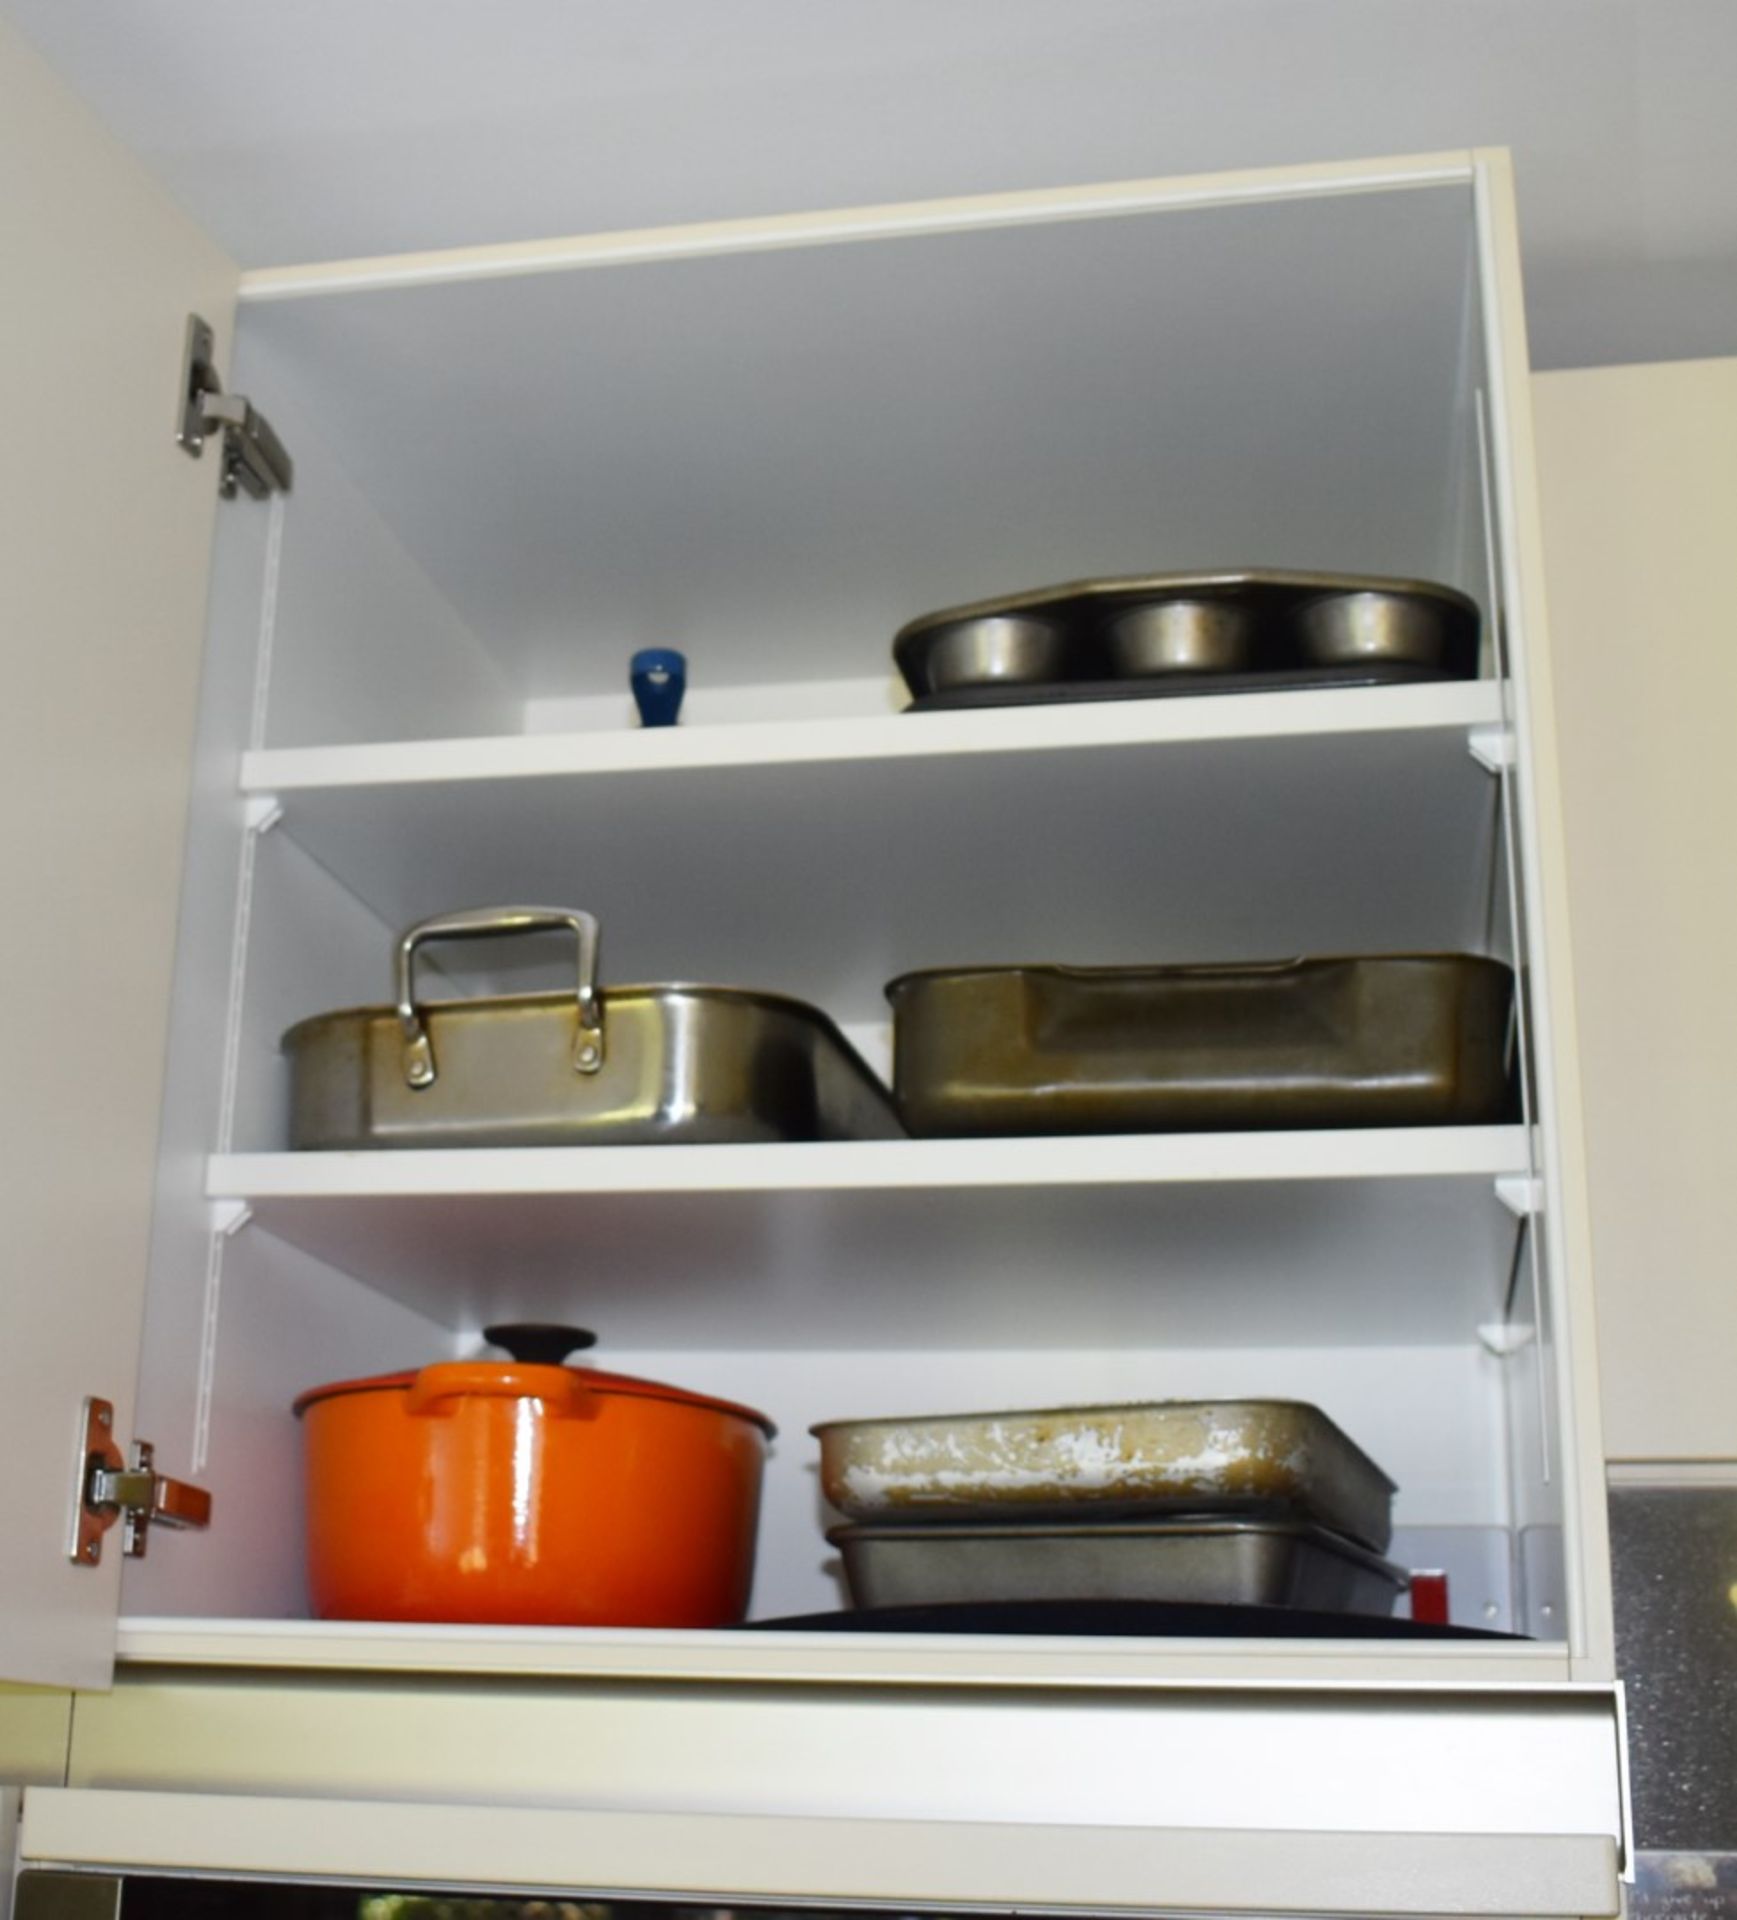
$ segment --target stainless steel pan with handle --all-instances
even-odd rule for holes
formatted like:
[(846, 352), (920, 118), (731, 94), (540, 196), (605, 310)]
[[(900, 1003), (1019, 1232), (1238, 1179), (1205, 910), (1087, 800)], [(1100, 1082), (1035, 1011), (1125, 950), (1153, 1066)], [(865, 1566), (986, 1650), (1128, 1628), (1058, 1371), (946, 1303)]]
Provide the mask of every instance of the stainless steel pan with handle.
[[(600, 928), (594, 915), (563, 907), (505, 906), (449, 912), (411, 926), (395, 942), (392, 1005), (331, 1012), (298, 1023), (283, 1036), (292, 1071), (290, 1142), (294, 1148), (333, 1149), (787, 1141), (897, 1137), (901, 1131), (884, 1090), (833, 1023), (814, 1006), (782, 995), (735, 988), (677, 984), (599, 987)], [(427, 1002), (416, 994), (417, 956), (433, 942), (512, 938), (570, 930), (578, 948), (574, 990)]]

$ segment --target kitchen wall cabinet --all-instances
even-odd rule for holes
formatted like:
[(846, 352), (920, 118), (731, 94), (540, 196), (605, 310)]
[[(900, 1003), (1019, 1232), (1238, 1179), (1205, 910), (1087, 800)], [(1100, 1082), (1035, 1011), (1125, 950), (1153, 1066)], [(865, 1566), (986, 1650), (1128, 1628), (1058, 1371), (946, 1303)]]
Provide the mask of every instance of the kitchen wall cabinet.
[(1730, 841), (1737, 794), (1728, 734), (1737, 688), (1725, 570), (1737, 513), (1737, 360), (1556, 372), (1535, 381), (1546, 553), (1551, 591), (1569, 881), (1574, 919), (1607, 1452), (1617, 1463), (1691, 1463), (1690, 1472), (1737, 1461), (1737, 1290), (1730, 1275), (1737, 1211), (1730, 1169), (1737, 1138), (1730, 1097), (1737, 1080), (1737, 1033), (1723, 976), (1737, 924)]
[[(1473, 1619), (1525, 1623), (1536, 1640), (1505, 1652), (1542, 1675), (1607, 1676), (1599, 1504), (1580, 1472), (1590, 1448), (1570, 1000), (1555, 887), (1548, 709), (1529, 690), (1545, 656), (1498, 226), (1500, 164), (1452, 157), (1384, 166), (1114, 187), (248, 274), (233, 373), (296, 449), (295, 491), (220, 525), (200, 758), (230, 785), (192, 818), (143, 1381), (152, 1438), (216, 1491), (226, 1526), (138, 1569), (126, 1597), (135, 1653), (194, 1658), (214, 1613), (284, 1643), (301, 1606), (291, 1397), (309, 1382), (465, 1350), (479, 1324), (519, 1316), (595, 1325), (610, 1361), (769, 1407), (787, 1431), (771, 1472), (755, 1613), (770, 1620), (832, 1603), (802, 1426), (831, 1414), (1159, 1393), (1285, 1392), (1322, 1401), (1399, 1479), (1408, 1550), (1429, 1555), (1493, 1535), (1511, 1577), (1457, 1582)], [(884, 1059), (883, 981), (912, 966), (1040, 950), (1074, 961), (1254, 958), (1297, 951), (1471, 947), (1522, 961), (1529, 1125), (1474, 1129), (701, 1149), (505, 1150), (346, 1155), (286, 1153), (282, 1030), (298, 1017), (381, 995), (393, 932), (424, 914), (504, 895), (589, 906), (604, 919), (605, 979), (707, 977), (774, 987), (821, 1003)], [(1231, 540), (1272, 560), (1448, 578), (1486, 607), (1486, 671), (1469, 683), (917, 716), (895, 711), (884, 648), (902, 613), (1019, 579), (1223, 554)], [(625, 657), (647, 639), (681, 640), (695, 656), (692, 716), (662, 735), (626, 725)], [(1417, 1655), (1419, 1674), (1491, 1656), (1463, 1648)], [(1172, 1668), (1174, 1647), (1123, 1652)]]
[[(26, 1795), (24, 1857), (78, 1867), (169, 1866), (415, 1878), (438, 1832), (446, 1878), (563, 1877), (773, 1897), (1300, 1910), (1611, 1912), (1623, 1822), (1558, 797), (1511, 200), (1498, 154), (1091, 188), (245, 274), (224, 370), (292, 447), (294, 490), (218, 515), (174, 975), (137, 1419), (163, 1466), (213, 1488), (217, 1522), (127, 1567), (113, 1687), (100, 1643), (18, 1645), (17, 1675), (79, 1681), (65, 1790)], [(800, 1430), (818, 1415), (1174, 1393), (1285, 1393), (1319, 1400), (1400, 1479), (1404, 1550), (1457, 1555), (1459, 1605), (1532, 1637), (1421, 1646), (427, 1628), (309, 1622), (300, 1580), (294, 1392), (316, 1381), (467, 1352), (490, 1317), (594, 1323), (610, 1363), (768, 1405), (781, 1423), (754, 1611), (772, 1619), (833, 1597)], [(813, 997), (884, 1054), (883, 980), (926, 959), (1248, 959), (1300, 949), (1467, 947), (1515, 960), (1523, 976), (1524, 1119), (1498, 1128), (1074, 1141), (302, 1155), (286, 1152), (280, 1031), (303, 1014), (382, 997), (392, 931), (428, 911), (511, 893), (600, 910), (608, 979), (714, 976)], [(1484, 670), (1468, 683), (924, 716), (896, 712), (884, 649), (901, 616), (1011, 584), (1207, 557), (1446, 578), (1485, 610)], [(683, 727), (654, 736), (626, 725), (625, 658), (652, 638), (686, 644), (698, 683)], [(67, 1486), (79, 1396), (108, 1388), (43, 1362), (45, 1476)], [(38, 1524), (44, 1578), (113, 1594)], [(145, 438), (175, 487), (216, 484), (153, 424)], [(204, 262), (171, 276), (182, 308), (221, 300)], [(154, 401), (173, 386), (176, 344), (157, 335)], [(1044, 1836), (1013, 1875), (1009, 1833)]]

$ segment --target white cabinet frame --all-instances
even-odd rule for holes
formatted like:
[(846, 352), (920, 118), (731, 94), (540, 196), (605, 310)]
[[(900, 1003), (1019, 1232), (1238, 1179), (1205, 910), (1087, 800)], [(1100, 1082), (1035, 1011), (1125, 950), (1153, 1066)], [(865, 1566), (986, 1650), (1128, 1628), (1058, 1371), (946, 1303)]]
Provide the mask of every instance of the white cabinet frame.
[(1598, 1916), (1614, 1914), (1614, 1843), (1609, 1837), (1334, 1833), (677, 1815), (233, 1797), (219, 1800), (176, 1794), (31, 1790), (25, 1799), (20, 1852), (26, 1868), (165, 1872), (199, 1859), (202, 1873), (513, 1892), (833, 1905), (884, 1904), (899, 1910), (1357, 1915)]

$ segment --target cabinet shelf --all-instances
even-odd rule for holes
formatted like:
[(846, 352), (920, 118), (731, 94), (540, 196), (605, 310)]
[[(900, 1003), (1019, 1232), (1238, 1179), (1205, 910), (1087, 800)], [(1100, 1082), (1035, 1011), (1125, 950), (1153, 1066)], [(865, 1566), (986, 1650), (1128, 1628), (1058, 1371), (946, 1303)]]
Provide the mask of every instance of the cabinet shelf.
[(117, 1651), (123, 1661), (147, 1665), (287, 1670), (513, 1674), (539, 1677), (782, 1683), (1073, 1687), (1166, 1687), (1202, 1682), (1305, 1686), (1349, 1678), (1368, 1684), (1561, 1682), (1568, 1672), (1564, 1648), (1533, 1640), (1390, 1644), (1297, 1640), (1123, 1640), (755, 1631), (463, 1626), (372, 1622), (122, 1617)]
[(466, 1328), (510, 1317), (597, 1320), (615, 1348), (1014, 1348), (1259, 1343), (1270, 1345), (1465, 1343), (1501, 1306), (1496, 1295), (1514, 1222), (1495, 1196), (1494, 1180), (1527, 1169), (1527, 1131), (1517, 1127), (735, 1146), (227, 1155), (209, 1161), (207, 1197), (245, 1205), (254, 1224), (443, 1324)]
[(681, 1146), (458, 1149), (362, 1152), (244, 1153), (211, 1157), (207, 1197), (244, 1200), (394, 1197), (633, 1194), (1076, 1187), (1511, 1175), (1527, 1171), (1527, 1141), (1523, 1126), (1415, 1128)]
[[(1449, 730), (1496, 724), (1501, 718), (1501, 687), (1491, 679), (1423, 684), (933, 711), (819, 715), (649, 729), (630, 726), (469, 738), (256, 749), (243, 755), (240, 784), (245, 794), (283, 797), (331, 790), (581, 777), (621, 773), (925, 758), (980, 753), (1029, 753), (1128, 744)], [(809, 705), (783, 690), (782, 704)]]

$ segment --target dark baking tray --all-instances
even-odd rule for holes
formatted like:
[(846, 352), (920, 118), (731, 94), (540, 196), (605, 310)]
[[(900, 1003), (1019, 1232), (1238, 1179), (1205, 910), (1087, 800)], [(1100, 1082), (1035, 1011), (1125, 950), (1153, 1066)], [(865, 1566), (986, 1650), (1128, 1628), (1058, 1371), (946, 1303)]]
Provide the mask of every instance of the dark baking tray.
[(990, 1135), (1335, 1128), (1497, 1123), (1513, 1117), (1515, 1103), (1511, 1064), (1512, 972), (1501, 963), (1469, 955), (1425, 954), (1326, 958), (1217, 966), (1130, 968), (1006, 967), (934, 970), (899, 976), (886, 989), (894, 1011), (894, 1099), (913, 1135)]
[(1356, 1616), (1288, 1608), (1151, 1602), (1070, 1600), (997, 1602), (839, 1610), (748, 1622), (739, 1630), (941, 1635), (954, 1634), (1074, 1637), (1302, 1639), (1419, 1641), (1516, 1641), (1527, 1636), (1377, 1616)]
[(1177, 674), (1133, 679), (1096, 679), (1035, 683), (997, 682), (915, 697), (903, 711), (924, 712), (1040, 704), (1063, 704), (1142, 699), (1440, 683), (1473, 676), (1443, 668), (1395, 662), (1368, 666), (1318, 666), (1222, 673)]

